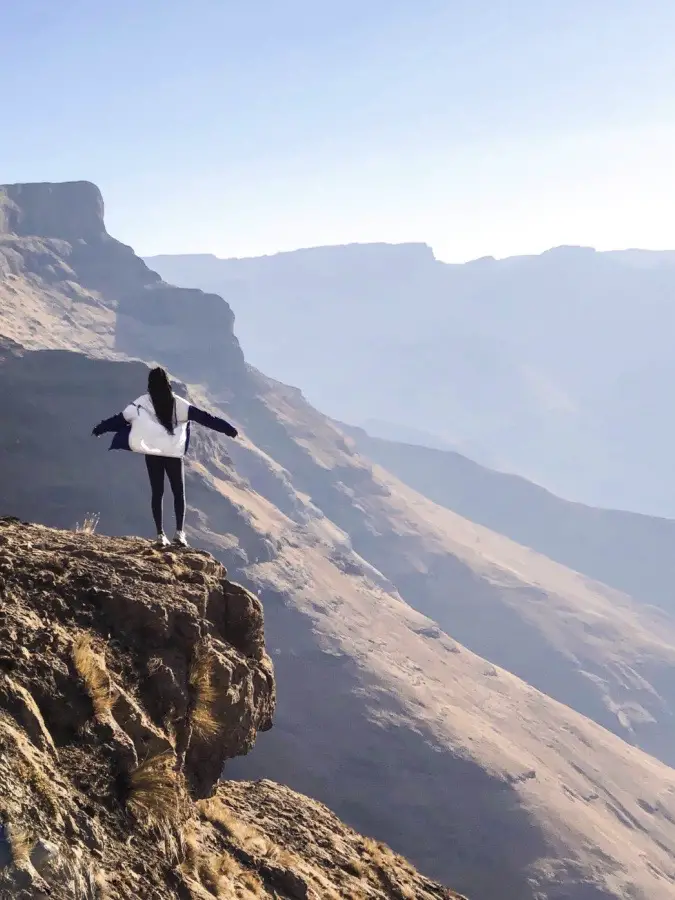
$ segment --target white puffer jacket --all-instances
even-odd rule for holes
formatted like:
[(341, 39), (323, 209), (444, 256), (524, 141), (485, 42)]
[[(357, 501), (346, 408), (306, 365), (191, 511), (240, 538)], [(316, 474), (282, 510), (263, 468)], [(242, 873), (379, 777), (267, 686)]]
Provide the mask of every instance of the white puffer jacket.
[(195, 422), (200, 425), (233, 438), (238, 436), (237, 428), (224, 419), (213, 415), (191, 404), (183, 398), (174, 395), (175, 404), (174, 415), (174, 433), (170, 435), (157, 418), (150, 395), (146, 393), (130, 404), (121, 412), (100, 422), (91, 433), (96, 436), (109, 432), (114, 432), (110, 450), (130, 450), (141, 454), (180, 458), (184, 456), (189, 446), (191, 422)]
[(129, 438), (129, 449), (141, 454), (180, 458), (185, 455), (188, 438), (188, 428), (190, 405), (185, 399), (175, 396), (174, 434), (170, 434), (157, 418), (152, 401), (149, 394), (144, 394), (124, 409), (122, 415), (131, 427)]

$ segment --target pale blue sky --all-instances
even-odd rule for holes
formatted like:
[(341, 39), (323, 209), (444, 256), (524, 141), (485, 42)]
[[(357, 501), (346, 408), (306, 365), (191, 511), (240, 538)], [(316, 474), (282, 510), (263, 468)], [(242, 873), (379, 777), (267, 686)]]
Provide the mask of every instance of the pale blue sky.
[(422, 240), (446, 260), (539, 251), (560, 243), (584, 243), (604, 249), (632, 246), (675, 249), (675, 4), (670, 0), (469, 0), (189, 0), (26, 0), (0, 3), (2, 118), (0, 181), (90, 179), (104, 191), (109, 231), (142, 253), (213, 252), (221, 256), (258, 254), (324, 243)]

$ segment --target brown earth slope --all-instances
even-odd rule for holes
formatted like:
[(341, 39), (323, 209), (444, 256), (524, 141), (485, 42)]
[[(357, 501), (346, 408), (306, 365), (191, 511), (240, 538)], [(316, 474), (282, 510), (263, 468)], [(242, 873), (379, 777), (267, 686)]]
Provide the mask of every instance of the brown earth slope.
[(253, 595), (227, 580), (225, 570), (209, 555), (199, 551), (159, 552), (140, 540), (102, 538), (86, 533), (61, 532), (0, 519), (0, 591), (3, 607), (0, 643), (0, 897), (121, 900), (134, 896), (150, 900), (266, 897), (289, 898), (450, 898), (456, 895), (423, 878), (388, 849), (353, 833), (321, 806), (273, 783), (222, 785), (212, 794), (225, 758), (248, 752), (258, 731), (270, 729), (275, 700), (273, 669), (265, 651), (261, 605)]
[(470, 649), (525, 679), (541, 690), (670, 763), (675, 761), (675, 616), (640, 603), (434, 504), (355, 452), (343, 435), (303, 400), (299, 392), (252, 373), (255, 394), (234, 397), (233, 406), (248, 436), (284, 467), (296, 489), (305, 494), (350, 537), (351, 547), (390, 580), (405, 600)]
[[(333, 426), (304, 402), (300, 393), (263, 377), (244, 364), (226, 304), (205, 294), (166, 287), (100, 230), (79, 239), (73, 272), (87, 297), (113, 311), (112, 324), (101, 314), (96, 321), (102, 349), (56, 279), (25, 267), (10, 287), (33, 297), (35, 316), (50, 315), (63, 346), (109, 355), (114, 352), (165, 361), (195, 394), (242, 425), (243, 439), (233, 444), (203, 435), (195, 444), (189, 475), (192, 535), (215, 552), (265, 603), (268, 641), (280, 683), (276, 727), (244, 765), (247, 771), (285, 781), (324, 800), (360, 829), (386, 839), (430, 872), (467, 893), (487, 898), (664, 898), (672, 896), (675, 852), (672, 770), (492, 664), (501, 663), (617, 731), (667, 754), (671, 735), (672, 623), (654, 617), (631, 600), (428, 502), (361, 458)], [(92, 421), (121, 407), (141, 370), (134, 364), (91, 360), (77, 354), (25, 353), (7, 350), (0, 377), (12, 379), (13, 427), (24, 437), (18, 442), (7, 432), (3, 452), (13, 459), (9, 488), (17, 513), (56, 483), (61, 487), (47, 513), (70, 525), (92, 508), (103, 513), (101, 527), (110, 532), (147, 532), (146, 483), (138, 460), (104, 454), (88, 435)], [(21, 307), (13, 306), (3, 327), (20, 337)], [(32, 332), (32, 346), (50, 346), (52, 331)], [(16, 248), (33, 238), (8, 234), (0, 244)], [(459, 637), (493, 660), (488, 662), (455, 642)], [(49, 383), (54, 391), (39, 400), (35, 386)], [(49, 434), (59, 439), (41, 439), (40, 430), (51, 414)], [(6, 279), (0, 281), (0, 309), (8, 293)], [(442, 628), (413, 608), (429, 612)]]

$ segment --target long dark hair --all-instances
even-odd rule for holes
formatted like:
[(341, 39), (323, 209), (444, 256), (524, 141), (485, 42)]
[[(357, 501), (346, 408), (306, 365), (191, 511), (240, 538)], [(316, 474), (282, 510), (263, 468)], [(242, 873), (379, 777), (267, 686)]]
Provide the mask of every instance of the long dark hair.
[(150, 371), (148, 379), (148, 391), (154, 407), (157, 418), (169, 434), (174, 434), (175, 408), (175, 400), (167, 373), (163, 368), (157, 367)]

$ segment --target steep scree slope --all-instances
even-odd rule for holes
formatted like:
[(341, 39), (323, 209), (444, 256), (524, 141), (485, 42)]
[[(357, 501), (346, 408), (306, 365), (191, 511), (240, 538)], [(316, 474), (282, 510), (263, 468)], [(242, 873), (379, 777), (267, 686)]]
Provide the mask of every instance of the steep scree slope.
[(422, 878), (386, 848), (358, 837), (321, 806), (268, 782), (262, 785), (221, 785), (212, 797), (225, 758), (248, 752), (258, 731), (269, 730), (275, 703), (274, 671), (264, 649), (262, 607), (255, 597), (227, 579), (223, 567), (203, 551), (161, 553), (144, 542), (57, 531), (0, 519), (0, 593), (3, 611), (0, 642), (0, 898), (33, 898), (126, 900), (133, 895), (151, 900), (264, 897), (292, 898), (389, 897), (449, 898), (456, 895)]

